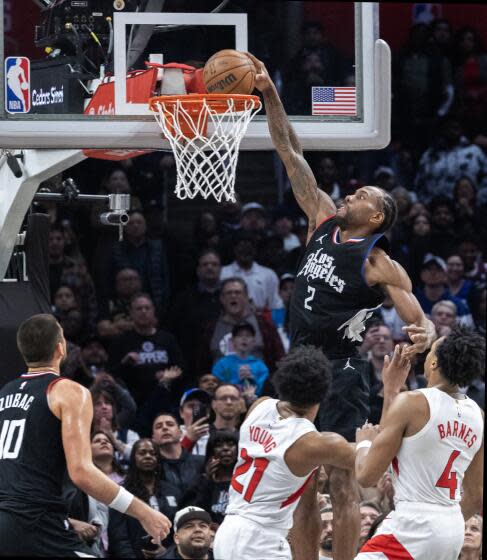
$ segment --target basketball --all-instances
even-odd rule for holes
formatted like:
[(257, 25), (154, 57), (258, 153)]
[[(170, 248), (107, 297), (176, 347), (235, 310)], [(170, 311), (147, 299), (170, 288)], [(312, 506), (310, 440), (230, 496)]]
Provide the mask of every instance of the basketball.
[(254, 88), (256, 71), (255, 67), (252, 61), (245, 53), (231, 49), (227, 49), (215, 53), (207, 62), (205, 66), (203, 75), (206, 89), (208, 93), (227, 94), (251, 94)]

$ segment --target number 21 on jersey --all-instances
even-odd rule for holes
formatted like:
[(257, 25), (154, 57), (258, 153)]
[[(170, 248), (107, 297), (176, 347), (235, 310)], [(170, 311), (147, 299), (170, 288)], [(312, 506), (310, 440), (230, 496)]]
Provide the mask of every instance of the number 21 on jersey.
[[(250, 502), (255, 491), (260, 482), (265, 471), (269, 463), (269, 460), (265, 458), (257, 458), (255, 459), (249, 456), (246, 449), (242, 448), (240, 453), (240, 457), (244, 462), (236, 468), (231, 481), (232, 488), (237, 492), (243, 495), (244, 499), (248, 502)], [(245, 490), (244, 487), (237, 479), (241, 476), (247, 473), (252, 466), (255, 468), (254, 472)]]

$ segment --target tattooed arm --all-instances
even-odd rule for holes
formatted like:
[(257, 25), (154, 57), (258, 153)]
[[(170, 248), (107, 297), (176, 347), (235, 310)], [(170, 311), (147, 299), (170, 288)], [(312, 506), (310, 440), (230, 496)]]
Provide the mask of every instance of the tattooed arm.
[(314, 231), (316, 227), (323, 219), (336, 212), (335, 204), (329, 196), (318, 188), (316, 180), (310, 167), (303, 155), (303, 151), (298, 138), (288, 119), (276, 89), (263, 63), (250, 54), (249, 54), (257, 70), (255, 85), (262, 93), (266, 109), (270, 133), (274, 145), (285, 166), (296, 200), (309, 219), (309, 235)]

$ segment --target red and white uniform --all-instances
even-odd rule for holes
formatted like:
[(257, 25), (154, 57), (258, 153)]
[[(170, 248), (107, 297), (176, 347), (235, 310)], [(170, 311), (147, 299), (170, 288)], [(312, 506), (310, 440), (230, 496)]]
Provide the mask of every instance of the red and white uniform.
[(247, 417), (240, 429), (239, 458), (234, 471), (229, 493), (229, 501), (225, 519), (216, 534), (214, 546), (214, 559), (248, 560), (260, 558), (286, 560), (292, 557), (286, 538), (289, 530), (293, 524), (293, 513), (304, 490), (313, 473), (303, 477), (294, 476), (287, 466), (284, 457), (287, 449), (305, 434), (316, 431), (314, 424), (307, 419), (294, 417), (284, 418), (280, 417), (277, 407), (278, 399), (267, 399), (260, 403)]
[(403, 560), (457, 560), (463, 543), (464, 535), (464, 521), (459, 504), (461, 497), (461, 487), (465, 472), (481, 446), (483, 435), (483, 420), (480, 408), (474, 401), (468, 398), (458, 400), (435, 388), (420, 389), (429, 403), (430, 418), (424, 427), (415, 435), (403, 438), (400, 449), (392, 463), (395, 508), (381, 525), (373, 538), (366, 542), (356, 558), (360, 560), (398, 559)]

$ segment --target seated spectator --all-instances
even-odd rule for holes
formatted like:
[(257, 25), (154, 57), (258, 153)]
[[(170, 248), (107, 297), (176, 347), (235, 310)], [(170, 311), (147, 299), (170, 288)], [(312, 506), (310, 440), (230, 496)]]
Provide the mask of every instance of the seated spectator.
[(139, 273), (135, 269), (129, 268), (123, 268), (116, 273), (115, 282), (115, 294), (113, 299), (108, 299), (104, 309), (101, 310), (97, 326), (98, 334), (103, 338), (113, 338), (133, 329), (133, 324), (130, 318), (130, 300), (135, 294), (140, 293), (142, 289), (142, 285)]
[(215, 251), (219, 251), (221, 240), (216, 217), (213, 212), (206, 210), (199, 214), (196, 220), (193, 236), (193, 245), (200, 254), (207, 249), (212, 249)]
[(458, 255), (455, 254), (448, 257), (447, 262), (447, 279), (448, 295), (459, 298), (467, 305), (473, 285), (473, 282), (464, 278), (464, 266), (462, 258)]
[[(109, 436), (104, 431), (97, 431), (92, 435), (91, 442), (91, 446), (93, 462), (101, 471), (117, 484), (121, 485), (124, 479), (124, 472), (115, 458), (115, 449)], [(92, 519), (98, 519), (102, 522), (99, 528), (100, 550), (106, 553), (108, 550), (108, 532), (109, 510), (108, 506), (96, 500), (88, 495), (89, 505), (92, 514), (88, 516)]]
[(285, 272), (287, 269), (285, 265), (286, 258), (288, 254), (284, 249), (284, 242), (282, 238), (273, 234), (271, 234), (260, 241), (257, 253), (256, 260), (261, 266), (266, 267), (274, 271), (278, 276)]
[(181, 446), (182, 433), (177, 419), (174, 415), (163, 412), (156, 417), (153, 423), (152, 440), (159, 446), (159, 450), (161, 461), (161, 478), (178, 488), (182, 495), (193, 483), (199, 477), (204, 465), (204, 457), (190, 454)]
[(210, 426), (210, 435), (214, 431), (222, 430), (234, 432), (238, 436), (238, 430), (241, 411), (241, 397), (239, 389), (235, 385), (223, 383), (216, 388), (212, 403), (212, 408), (215, 414), (215, 420)]
[(240, 224), (240, 230), (251, 235), (257, 244), (267, 236), (267, 214), (263, 205), (257, 202), (250, 202), (243, 205), (241, 209)]
[[(209, 422), (211, 397), (206, 391), (196, 388), (186, 390), (180, 401), (179, 414), (184, 423), (180, 427), (183, 435), (182, 444), (186, 449), (196, 455), (205, 456), (209, 435)], [(195, 413), (200, 417), (195, 419)]]
[(391, 331), (385, 324), (379, 324), (369, 328), (360, 349), (360, 353), (367, 356), (368, 361), (372, 366), (376, 383), (377, 382), (382, 382), (382, 371), (384, 364), (384, 357), (392, 352), (394, 348), (394, 343)]
[(360, 511), (361, 523), (359, 544), (360, 548), (366, 541), (368, 537), (369, 531), (373, 523), (382, 513), (379, 506), (376, 502), (370, 501), (360, 502)]
[(396, 187), (397, 183), (396, 176), (394, 170), (390, 167), (385, 166), (381, 165), (374, 172), (373, 179), (374, 177), (374, 184), (383, 189), (393, 194), (394, 188), (403, 188), (401, 187)]
[(458, 232), (455, 226), (455, 212), (453, 202), (449, 199), (443, 196), (439, 196), (432, 199), (430, 205), (431, 219), (430, 250), (445, 260), (450, 253), (452, 248), (456, 245)]
[(253, 355), (253, 351), (255, 344), (255, 329), (250, 323), (244, 322), (234, 326), (232, 330), (232, 337), (231, 341), (235, 352), (219, 359), (213, 366), (212, 373), (222, 381), (239, 386), (243, 389), (250, 383), (256, 386), (256, 395), (261, 396), (264, 384), (269, 374), (269, 371), (265, 363), (258, 359)]
[(79, 301), (74, 289), (70, 286), (61, 284), (54, 295), (53, 306), (53, 313), (59, 322), (63, 329), (66, 339), (79, 345), (87, 333), (87, 326), (85, 322)]
[(234, 351), (231, 341), (231, 332), (235, 324), (246, 321), (252, 324), (256, 332), (256, 347), (253, 355), (265, 362), (271, 372), (275, 369), (275, 363), (285, 354), (277, 331), (272, 323), (263, 317), (257, 315), (251, 310), (245, 281), (236, 277), (227, 279), (222, 282), (220, 298), (223, 309), (217, 320), (208, 322), (201, 337), (198, 355), (198, 370), (200, 374), (210, 371), (213, 363), (221, 357), (229, 354)]
[(457, 322), (457, 309), (454, 302), (447, 300), (442, 300), (433, 305), (431, 313), (431, 320), (435, 326), (438, 337), (447, 336), (451, 331), (453, 327)]
[(189, 506), (177, 512), (174, 521), (174, 543), (160, 558), (167, 560), (191, 559), (206, 560), (213, 560), (213, 555), (210, 547), (212, 542), (211, 517), (207, 512), (200, 508)]
[(487, 278), (487, 263), (484, 261), (482, 253), (482, 247), (477, 237), (471, 236), (467, 236), (460, 239), (457, 249), (457, 252), (463, 260), (464, 266), (464, 277), (474, 282), (485, 282)]
[[(123, 487), (153, 508), (159, 511), (172, 520), (177, 510), (180, 497), (179, 491), (160, 477), (159, 450), (157, 444), (149, 439), (140, 439), (134, 445), (131, 453), (129, 465)], [(154, 550), (151, 546), (151, 540), (138, 520), (110, 508), (108, 531), (110, 556), (118, 558), (147, 558), (162, 554), (167, 549), (161, 544)], [(168, 544), (167, 538), (163, 543)]]
[(421, 157), (416, 178), (416, 185), (419, 200), (429, 203), (433, 197), (441, 195), (452, 199), (455, 183), (462, 175), (467, 175), (475, 179), (479, 184), (487, 174), (487, 157), (479, 147), (469, 142), (462, 134), (462, 125), (455, 116), (446, 116), (441, 124), (437, 140), (432, 146), (425, 151)]
[(211, 436), (208, 442), (205, 460), (205, 471), (186, 493), (183, 497), (183, 504), (200, 507), (209, 512), (213, 521), (221, 525), (223, 521), (228, 503), (229, 488), (237, 458), (238, 440), (234, 432), (221, 430)]
[(198, 388), (205, 391), (213, 398), (216, 388), (220, 385), (220, 381), (217, 377), (210, 373), (199, 376), (198, 381)]
[(327, 506), (320, 511), (321, 519), (321, 530), (320, 541), (319, 560), (332, 559), (333, 525), (333, 511), (331, 506)]
[(170, 297), (169, 274), (169, 269), (166, 244), (160, 239), (148, 239), (146, 221), (144, 215), (141, 211), (132, 211), (127, 224), (124, 229), (124, 240), (113, 244), (112, 250), (111, 271), (108, 279), (113, 284), (116, 272), (125, 268), (132, 268), (138, 271), (142, 284), (142, 290), (149, 293), (158, 311), (164, 308)]
[(426, 314), (431, 314), (432, 308), (434, 304), (442, 300), (446, 300), (453, 301), (457, 308), (457, 313), (459, 322), (465, 324), (471, 324), (471, 318), (470, 311), (466, 305), (459, 299), (453, 296), (448, 296), (447, 283), (447, 267), (445, 261), (441, 258), (435, 255), (428, 253), (424, 258), (420, 276), (423, 284), (423, 288), (416, 288), (414, 292), (423, 310)]
[[(117, 423), (117, 409), (114, 394), (117, 390), (117, 385), (107, 384), (101, 381), (93, 386), (91, 390), (93, 405), (93, 431), (102, 431), (110, 437), (111, 441), (121, 460), (128, 462), (133, 445), (139, 438), (138, 434), (132, 430), (128, 429), (119, 429)], [(119, 390), (119, 398), (127, 399), (125, 395)]]
[(51, 301), (53, 301), (56, 292), (61, 284), (61, 280), (64, 271), (73, 267), (75, 262), (73, 259), (65, 255), (65, 242), (64, 231), (62, 226), (54, 224), (50, 228), (48, 249), (49, 263), (49, 280), (51, 295)]
[(168, 315), (168, 325), (170, 330), (176, 337), (179, 343), (187, 364), (186, 386), (192, 386), (196, 380), (197, 343), (205, 324), (209, 320), (216, 320), (221, 311), (220, 294), (220, 284), (221, 262), (219, 254), (214, 249), (204, 249), (200, 254), (197, 261), (196, 274), (197, 279), (191, 286), (176, 295), (171, 304)]
[(263, 311), (265, 308), (270, 309), (282, 307), (282, 301), (278, 293), (278, 278), (276, 274), (272, 269), (259, 265), (255, 260), (257, 252), (257, 248), (253, 235), (243, 231), (236, 235), (234, 243), (234, 251), (235, 261), (228, 265), (223, 267), (221, 273), (221, 280), (238, 277), (243, 279), (247, 285), (248, 290), (248, 294), (256, 310)]
[(138, 407), (142, 406), (149, 397), (153, 398), (155, 389), (161, 384), (169, 386), (172, 381), (182, 374), (182, 354), (178, 344), (173, 335), (156, 327), (155, 307), (149, 295), (139, 294), (132, 298), (130, 305), (130, 317), (134, 326), (133, 330), (127, 332), (114, 339), (111, 344), (109, 352), (109, 369), (125, 382)]
[(290, 341), (288, 329), (289, 325), (289, 303), (292, 292), (294, 288), (295, 278), (294, 274), (284, 273), (279, 280), (279, 294), (283, 302), (283, 307), (279, 309), (273, 309), (271, 315), (272, 320), (278, 331), (285, 352), (288, 353), (290, 346)]
[(273, 217), (272, 230), (274, 235), (283, 240), (283, 248), (286, 253), (300, 246), (300, 242), (299, 239), (293, 231), (294, 223), (292, 212), (283, 205), (275, 210)]
[(481, 515), (475, 514), (469, 519), (465, 521), (465, 532), (464, 543), (458, 560), (482, 560), (482, 537), (483, 519)]
[(469, 176), (461, 176), (454, 185), (453, 200), (455, 210), (456, 222), (460, 236), (469, 235), (476, 235), (480, 232), (485, 231), (485, 226), (483, 223), (483, 213), (477, 202), (477, 187), (475, 182)]

